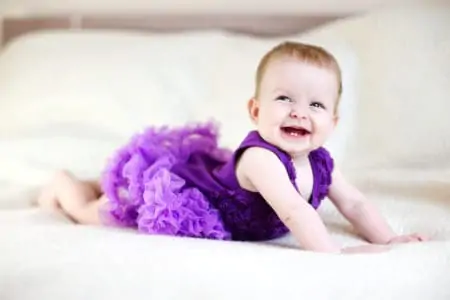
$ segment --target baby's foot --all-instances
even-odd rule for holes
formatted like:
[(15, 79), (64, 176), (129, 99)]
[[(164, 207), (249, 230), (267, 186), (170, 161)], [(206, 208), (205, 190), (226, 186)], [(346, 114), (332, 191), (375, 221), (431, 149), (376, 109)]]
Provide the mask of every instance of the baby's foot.
[(87, 197), (91, 197), (93, 192), (91, 188), (77, 180), (71, 173), (65, 170), (60, 170), (55, 173), (50, 181), (43, 189), (37, 201), (39, 206), (46, 210), (61, 212), (68, 216), (70, 216), (72, 212), (77, 210), (86, 203)]
[(52, 179), (43, 187), (38, 197), (37, 196), (36, 204), (40, 207), (46, 210), (55, 211), (53, 210), (58, 210), (61, 208), (58, 201), (56, 193), (57, 180), (58, 182), (60, 175), (61, 177), (61, 172), (57, 172), (57, 173), (53, 175)]
[(79, 180), (68, 171), (63, 170), (55, 173), (48, 185), (44, 187), (37, 201), (39, 206), (52, 210), (57, 210), (63, 213), (75, 222), (75, 221), (83, 218), (86, 210), (90, 203), (90, 202), (98, 200), (99, 193), (94, 185), (89, 182)]

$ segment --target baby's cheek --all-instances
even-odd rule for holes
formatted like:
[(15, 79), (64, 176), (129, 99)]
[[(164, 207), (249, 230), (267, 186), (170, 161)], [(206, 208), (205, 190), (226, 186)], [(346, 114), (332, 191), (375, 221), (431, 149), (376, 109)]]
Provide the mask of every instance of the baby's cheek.
[(333, 119), (330, 115), (326, 114), (321, 114), (316, 116), (315, 121), (316, 125), (322, 130), (324, 131), (328, 131), (332, 130), (334, 126)]
[(272, 108), (269, 113), (272, 119), (275, 120), (284, 120), (289, 114), (289, 110), (286, 109), (286, 108), (278, 106), (276, 106)]
[(314, 130), (316, 134), (316, 139), (321, 143), (325, 142), (328, 139), (331, 134), (333, 130), (333, 124), (327, 120), (320, 120), (320, 122), (315, 122), (315, 126)]

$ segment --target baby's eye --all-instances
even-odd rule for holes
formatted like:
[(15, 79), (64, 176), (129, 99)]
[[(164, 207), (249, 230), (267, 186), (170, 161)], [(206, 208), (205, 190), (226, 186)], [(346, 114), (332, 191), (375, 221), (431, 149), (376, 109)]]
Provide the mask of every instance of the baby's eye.
[(310, 104), (310, 105), (315, 108), (318, 108), (325, 109), (325, 107), (321, 102), (315, 101)]
[(288, 102), (292, 101), (290, 98), (284, 95), (280, 95), (282, 96), (278, 96), (276, 99), (276, 100), (285, 101), (290, 101)]

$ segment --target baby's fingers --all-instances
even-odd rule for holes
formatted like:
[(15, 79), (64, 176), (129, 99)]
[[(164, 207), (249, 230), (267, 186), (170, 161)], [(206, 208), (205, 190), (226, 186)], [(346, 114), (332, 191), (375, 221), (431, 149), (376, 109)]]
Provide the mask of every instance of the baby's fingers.
[(427, 241), (430, 239), (425, 235), (417, 233), (416, 233), (411, 236), (417, 241)]
[(417, 242), (426, 241), (429, 239), (424, 235), (416, 233), (412, 234), (406, 235), (394, 237), (390, 242), (391, 243), (402, 243)]

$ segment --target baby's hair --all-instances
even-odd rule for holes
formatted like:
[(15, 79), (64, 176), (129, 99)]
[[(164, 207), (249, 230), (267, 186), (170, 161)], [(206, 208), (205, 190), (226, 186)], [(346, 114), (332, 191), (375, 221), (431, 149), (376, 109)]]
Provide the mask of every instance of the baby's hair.
[(337, 61), (333, 55), (323, 48), (319, 46), (297, 42), (289, 41), (285, 41), (271, 49), (270, 51), (263, 56), (257, 68), (256, 77), (256, 82), (255, 97), (258, 98), (261, 81), (266, 70), (271, 61), (277, 58), (285, 57), (289, 57), (321, 67), (330, 69), (335, 73), (338, 83), (338, 103), (342, 92), (342, 76), (340, 67)]

